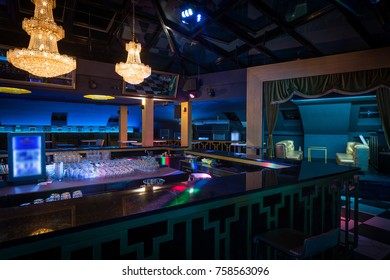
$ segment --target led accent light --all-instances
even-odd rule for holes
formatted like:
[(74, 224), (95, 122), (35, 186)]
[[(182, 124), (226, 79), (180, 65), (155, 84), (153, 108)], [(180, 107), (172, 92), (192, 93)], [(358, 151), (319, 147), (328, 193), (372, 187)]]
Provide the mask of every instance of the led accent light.
[(31, 93), (31, 91), (26, 89), (19, 88), (7, 87), (0, 87), (0, 93), (13, 94), (27, 94)]
[(76, 68), (76, 63), (75, 59), (66, 55), (61, 55), (58, 51), (57, 42), (63, 38), (65, 34), (63, 28), (57, 25), (54, 21), (52, 10), (55, 6), (55, 0), (30, 0), (35, 4), (34, 17), (29, 19), (25, 18), (22, 23), (22, 28), (31, 36), (28, 48), (8, 50), (7, 54), (7, 58), (10, 63), (16, 67), (26, 71), (36, 76), (49, 78), (54, 77), (68, 73), (72, 71)]
[(95, 95), (91, 94), (89, 95), (84, 95), (83, 97), (88, 99), (97, 100), (112, 100), (116, 98), (114, 96), (106, 95)]
[(202, 20), (202, 15), (199, 13), (198, 13), (191, 8), (185, 8), (181, 13), (181, 21), (185, 24), (200, 23)]
[(140, 84), (146, 78), (151, 75), (151, 68), (141, 62), (140, 56), (141, 48), (141, 44), (135, 42), (135, 13), (134, 0), (133, 3), (133, 24), (132, 41), (126, 44), (126, 51), (128, 51), (127, 61), (118, 63), (115, 66), (115, 70), (119, 75), (123, 77), (124, 80), (130, 84)]

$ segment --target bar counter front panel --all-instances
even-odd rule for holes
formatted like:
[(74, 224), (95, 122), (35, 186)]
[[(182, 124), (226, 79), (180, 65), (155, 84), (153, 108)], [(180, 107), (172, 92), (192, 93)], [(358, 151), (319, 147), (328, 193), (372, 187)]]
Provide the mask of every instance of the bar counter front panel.
[[(74, 199), (57, 201), (21, 207), (9, 207), (0, 209), (0, 259), (251, 259), (253, 255), (251, 237), (255, 234), (269, 229), (285, 226), (299, 229), (309, 234), (319, 233), (340, 226), (340, 194), (349, 186), (356, 184), (355, 177), (359, 169), (315, 162), (311, 163), (301, 162), (286, 168), (275, 169), (265, 168), (260, 171), (194, 181), (169, 182), (164, 185), (148, 189), (133, 185), (129, 188), (120, 186), (117, 191), (109, 191)], [(116, 182), (117, 186), (130, 183), (124, 180)]]

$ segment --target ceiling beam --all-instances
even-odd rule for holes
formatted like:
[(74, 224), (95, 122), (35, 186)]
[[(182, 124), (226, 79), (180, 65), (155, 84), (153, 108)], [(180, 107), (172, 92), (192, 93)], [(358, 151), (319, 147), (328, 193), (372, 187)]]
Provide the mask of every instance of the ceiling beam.
[[(170, 21), (167, 25), (171, 31), (176, 33), (186, 39), (192, 42), (196, 42), (196, 43), (201, 45), (210, 51), (217, 54), (219, 56), (224, 59), (225, 58), (229, 58), (231, 59), (232, 54), (228, 52), (221, 48), (216, 45), (213, 44), (207, 40), (200, 36), (193, 37), (191, 33), (187, 32), (183, 32), (181, 27), (176, 24)], [(238, 65), (241, 67), (246, 67), (243, 65)], [(235, 62), (237, 61), (232, 60)]]
[(186, 72), (188, 71), (188, 70), (184, 64), (182, 59), (181, 54), (176, 46), (175, 42), (170, 33), (165, 23), (166, 19), (164, 13), (164, 12), (159, 1), (155, 0), (151, 0), (153, 4), (156, 9), (157, 16), (158, 18), (163, 31), (168, 41), (168, 44), (171, 51), (174, 55), (179, 57), (180, 59), (181, 68)]
[[(186, 39), (192, 42), (196, 41), (196, 43), (201, 45), (210, 51), (217, 54), (219, 56), (223, 58), (231, 58), (232, 55), (228, 52), (221, 48), (209, 42), (209, 41), (198, 35), (194, 35), (193, 31), (187, 31), (177, 24), (167, 19), (164, 15), (164, 13), (162, 9), (161, 8), (160, 13), (163, 17), (163, 23), (167, 29), (168, 34), (170, 30), (172, 32), (173, 32)], [(231, 2), (230, 4), (234, 6), (235, 5), (248, 0), (241, 0), (237, 1), (231, 0), (227, 0)], [(238, 65), (241, 67), (246, 67), (243, 65)], [(151, 0), (152, 2), (156, 2), (156, 0)], [(192, 2), (196, 4), (200, 4), (197, 2)], [(188, 4), (192, 1), (187, 1)], [(179, 56), (183, 57), (182, 55)]]
[(275, 11), (271, 9), (268, 5), (261, 1), (258, 1), (250, 0), (251, 4), (268, 18), (275, 23), (281, 27), (287, 34), (293, 38), (303, 46), (309, 50), (314, 54), (317, 56), (322, 56), (323, 54), (310, 42), (294, 30), (295, 29), (281, 18), (279, 16)]
[[(103, 11), (107, 11), (115, 12), (119, 10), (117, 9), (120, 9), (122, 5), (113, 3), (117, 1), (110, 1), (109, 5), (103, 1), (98, 1), (92, 0), (94, 1), (88, 0), (77, 0), (77, 2), (89, 7), (90, 8), (95, 8)], [(126, 2), (130, 2), (131, 4), (131, 1), (123, 1)], [(99, 3), (99, 2), (103, 2), (104, 3)]]
[(157, 11), (156, 12), (161, 26), (165, 35), (166, 35), (170, 49), (174, 54), (174, 56), (170, 63), (169, 62), (169, 66), (170, 68), (175, 59), (179, 59), (181, 67), (184, 71), (184, 75), (189, 73), (189, 71), (186, 66), (185, 67), (184, 61), (198, 66), (201, 67), (207, 71), (211, 70), (204, 66), (199, 62), (194, 61), (188, 58), (183, 56), (179, 50), (176, 45), (176, 43), (172, 37), (169, 30), (170, 28), (167, 26), (166, 21), (168, 21), (165, 16), (162, 8), (159, 1), (155, 0), (151, 0), (155, 7)]
[[(204, 11), (208, 19), (209, 17), (213, 22), (217, 22), (227, 29), (235, 34), (242, 41), (246, 44), (260, 52), (270, 57), (273, 61), (278, 62), (280, 61), (278, 57), (274, 55), (271, 51), (263, 46), (256, 44), (256, 40), (246, 32), (242, 32), (240, 28), (240, 24), (234, 22), (224, 14), (227, 12), (232, 10), (243, 2), (245, 1), (228, 1), (228, 3), (216, 12), (214, 13), (204, 9)], [(235, 54), (236, 57), (236, 50), (234, 50)], [(199, 36), (203, 36), (200, 33)]]
[(198, 27), (194, 28), (193, 32), (192, 33), (194, 37), (198, 36), (206, 27), (216, 20), (217, 20), (221, 17), (227, 12), (233, 9), (237, 6), (243, 2), (248, 0), (227, 0), (224, 5), (217, 10), (217, 12), (210, 12), (209, 10), (205, 11), (207, 12), (207, 21), (203, 23)]
[(182, 55), (177, 47), (175, 42), (171, 36), (170, 31), (175, 32), (181, 36), (191, 41), (191, 42), (195, 40), (199, 42), (205, 47), (224, 56), (228, 56), (229, 54), (223, 50), (214, 45), (210, 44), (208, 41), (204, 40), (198, 36), (195, 38), (189, 34), (183, 33), (182, 28), (176, 24), (170, 21), (164, 16), (164, 12), (158, 0), (151, 0), (155, 6), (160, 23), (166, 36), (171, 50), (174, 54), (179, 56), (181, 65), (183, 69), (184, 69), (188, 72), (184, 64), (183, 65), (183, 60), (190, 62), (208, 70), (208, 67), (204, 66), (199, 62), (192, 61)]
[[(222, 25), (226, 27), (235, 34), (236, 34), (238, 38), (251, 47), (262, 53), (263, 53), (268, 56), (274, 61), (276, 62), (280, 62), (280, 59), (267, 48), (262, 44), (258, 44), (259, 40), (254, 38), (248, 34), (241, 31), (239, 27), (231, 20), (226, 17), (224, 17), (218, 20)], [(264, 41), (259, 41), (262, 42)]]
[[(229, 11), (230, 11), (235, 7), (243, 2), (243, 0), (239, 1), (230, 1), (220, 9), (217, 13), (213, 13), (208, 10), (203, 9), (203, 13), (205, 13), (209, 21), (216, 22), (220, 23), (223, 27), (231, 31), (242, 41), (258, 51), (265, 54), (270, 57), (271, 57), (273, 61), (277, 62), (281, 61), (268, 49), (261, 45), (257, 44), (255, 39), (247, 33), (241, 31), (239, 27), (231, 20), (224, 14)], [(238, 60), (236, 59), (237, 55), (236, 49), (230, 53), (223, 56), (233, 58), (237, 64)], [(199, 39), (204, 37), (198, 32), (192, 35), (193, 37)], [(218, 64), (224, 58), (220, 58)]]
[(333, 0), (327, 0), (329, 3), (336, 7), (339, 11), (345, 18), (351, 26), (359, 35), (366, 43), (370, 48), (372, 48), (376, 47), (376, 45), (372, 39), (370, 35), (364, 27), (352, 12), (350, 11), (344, 6), (337, 1)]
[(170, 34), (168, 29), (165, 23), (166, 18), (165, 17), (164, 12), (161, 6), (159, 1), (155, 0), (151, 0), (156, 9), (157, 16), (164, 32), (167, 38), (168, 42), (171, 52), (176, 53), (180, 55), (180, 53), (178, 52), (173, 39)]
[(70, 36), (72, 29), (73, 22), (74, 16), (75, 7), (76, 3), (76, 0), (66, 0), (64, 8), (63, 27), (65, 31), (66, 36)]
[[(319, 10), (302, 17), (299, 18), (291, 22), (290, 23), (291, 27), (295, 29), (299, 27), (317, 19), (335, 10), (335, 6), (329, 5)], [(267, 41), (271, 40), (280, 36), (284, 34), (285, 32), (283, 28), (277, 25), (277, 27), (270, 30), (266, 32), (264, 32), (264, 34), (257, 38), (258, 43), (256, 44), (260, 44), (265, 45)], [(237, 54), (241, 54), (247, 51), (251, 48), (249, 45), (243, 45), (237, 49)], [(263, 28), (263, 29), (267, 30), (268, 28), (267, 27)], [(272, 25), (274, 24), (273, 22)]]
[(148, 43), (147, 41), (146, 44), (143, 48), (143, 49), (145, 52), (149, 52), (149, 51), (153, 46), (157, 44), (160, 37), (160, 35), (163, 31), (163, 27), (161, 25), (157, 25), (155, 31), (153, 33), (152, 39), (151, 37)]
[(113, 24), (108, 32), (110, 38), (108, 43), (108, 47), (112, 45), (115, 38), (120, 40), (119, 35), (120, 29), (126, 21), (129, 16), (131, 16), (132, 7), (131, 2), (132, 1), (124, 1), (124, 3), (122, 7), (121, 8), (121, 12), (118, 16), (117, 14), (117, 19)]

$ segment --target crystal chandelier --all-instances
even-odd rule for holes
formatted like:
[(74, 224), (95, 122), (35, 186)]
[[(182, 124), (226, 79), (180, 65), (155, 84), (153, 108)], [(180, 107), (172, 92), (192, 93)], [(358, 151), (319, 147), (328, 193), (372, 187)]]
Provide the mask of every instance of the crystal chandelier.
[(63, 28), (55, 23), (54, 20), (52, 11), (55, 7), (55, 0), (30, 0), (35, 4), (34, 17), (29, 19), (25, 18), (22, 24), (22, 28), (31, 36), (28, 48), (8, 50), (7, 57), (8, 61), (16, 67), (26, 71), (36, 76), (43, 77), (54, 77), (68, 73), (72, 71), (76, 68), (76, 63), (75, 59), (66, 55), (59, 54), (57, 45), (57, 41), (63, 39), (65, 34)]
[(124, 64), (124, 62), (117, 63), (115, 67), (115, 71), (121, 76), (122, 76), (125, 81), (131, 84), (139, 84), (146, 78), (151, 75), (151, 68), (141, 62), (140, 56), (141, 48), (141, 44), (135, 42), (135, 15), (134, 0), (133, 1), (133, 24), (132, 37), (132, 41), (126, 44), (126, 49), (128, 52), (127, 60)]

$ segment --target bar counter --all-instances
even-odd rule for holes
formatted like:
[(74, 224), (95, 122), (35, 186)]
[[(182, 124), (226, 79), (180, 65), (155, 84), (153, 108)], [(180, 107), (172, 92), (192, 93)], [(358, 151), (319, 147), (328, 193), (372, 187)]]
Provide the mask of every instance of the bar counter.
[[(116, 185), (114, 191), (110, 188), (103, 188), (98, 192), (78, 198), (23, 206), (13, 206), (0, 209), (0, 259), (251, 259), (253, 254), (251, 238), (253, 234), (281, 226), (291, 226), (304, 231), (309, 234), (323, 232), (330, 228), (338, 227), (340, 223), (340, 196), (345, 187), (356, 183), (354, 176), (358, 174), (359, 169), (316, 162), (300, 162), (295, 164), (284, 164), (284, 168), (265, 168), (260, 171), (194, 181), (186, 181), (187, 174), (176, 170), (166, 169), (147, 177), (152, 178), (171, 172), (177, 176), (163, 185), (145, 189), (139, 186), (140, 181), (123, 178), (112, 183)], [(1, 196), (10, 198), (19, 194), (16, 188), (13, 193), (2, 189)], [(58, 190), (58, 184), (67, 184), (67, 182), (57, 182), (52, 188)], [(23, 189), (29, 186), (19, 186), (19, 190)], [(99, 183), (107, 186), (106, 182)], [(92, 185), (99, 185), (98, 181)]]

